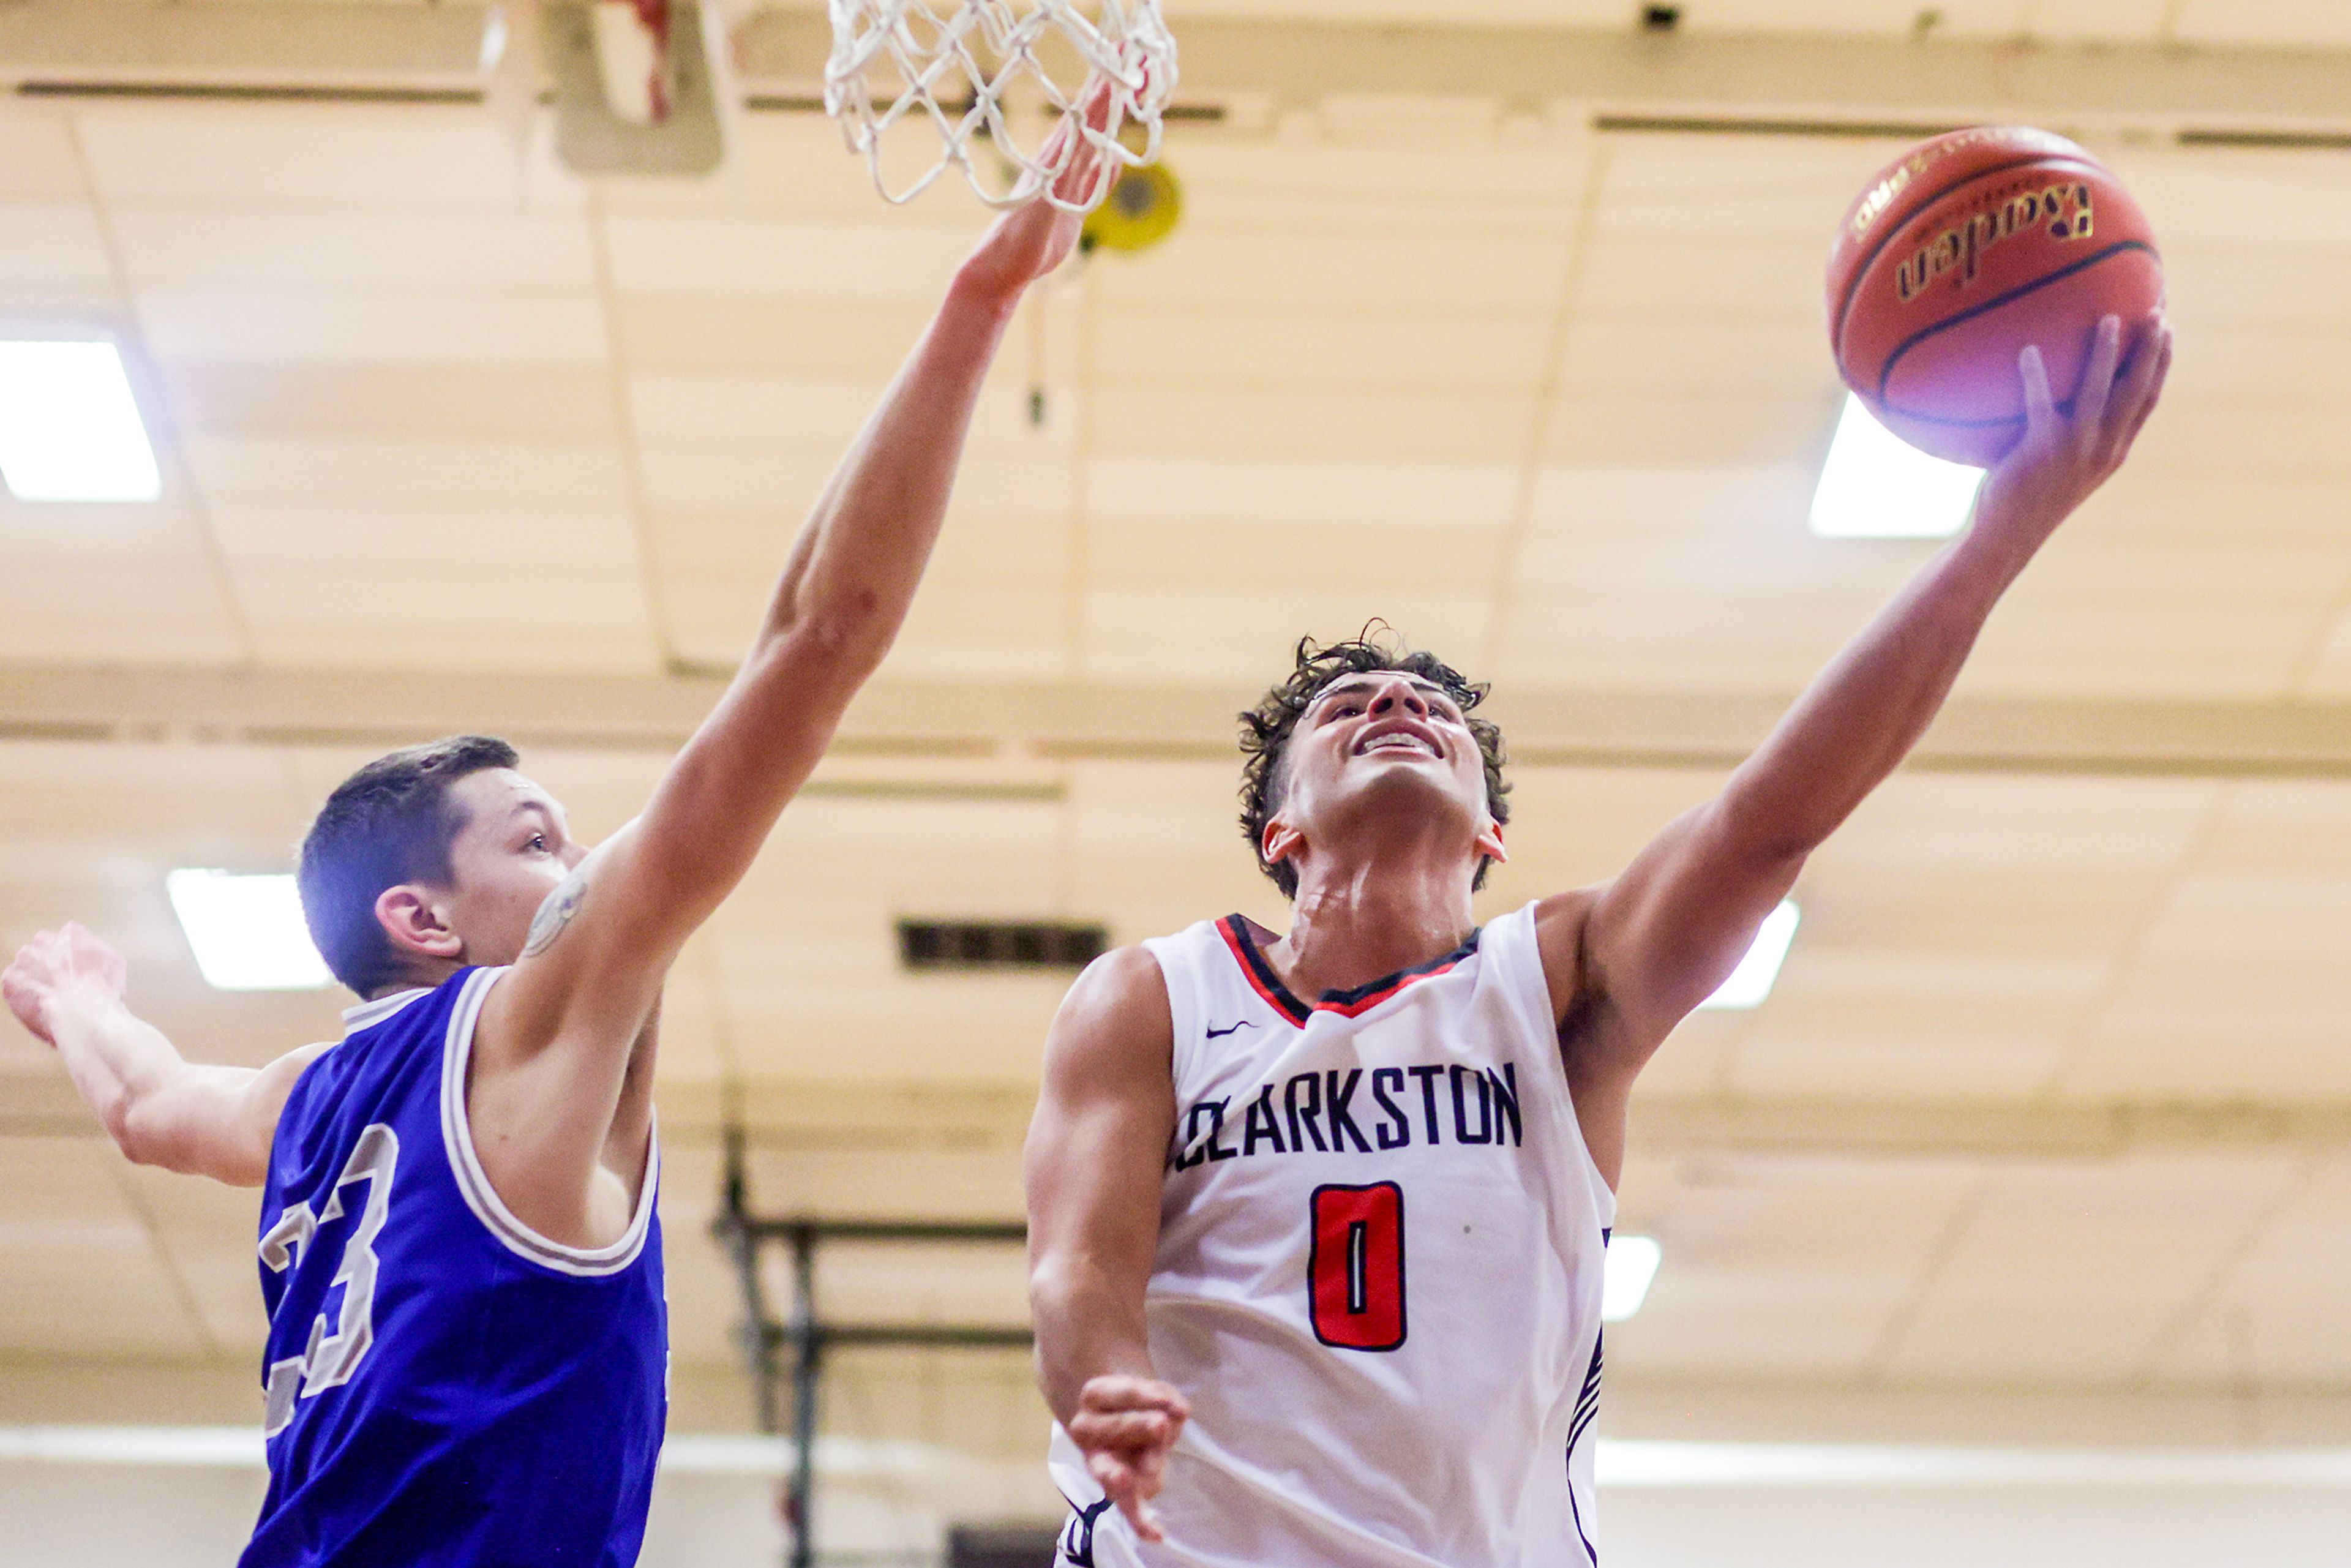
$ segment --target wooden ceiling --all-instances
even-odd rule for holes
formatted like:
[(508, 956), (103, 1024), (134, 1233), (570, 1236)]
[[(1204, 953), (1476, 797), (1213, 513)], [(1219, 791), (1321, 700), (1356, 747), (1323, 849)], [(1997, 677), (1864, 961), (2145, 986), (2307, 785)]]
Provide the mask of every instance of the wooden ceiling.
[[(763, 1206), (841, 1213), (1017, 1214), (1017, 1145), (1059, 979), (906, 976), (890, 939), (897, 915), (1086, 917), (1128, 941), (1233, 908), (1281, 919), (1235, 829), (1228, 715), (1282, 669), (1289, 643), (1379, 618), (1497, 683), (1501, 717), (1536, 736), (1490, 911), (1614, 871), (1926, 559), (1927, 546), (1813, 539), (1802, 518), (1839, 401), (1818, 318), (1823, 236), (1896, 138), (1603, 131), (1586, 101), (1523, 105), (1343, 91), (1171, 136), (1187, 213), (1165, 249), (1092, 260), (1031, 303), (990, 384), (945, 545), (875, 701), (930, 740), (858, 742), (790, 812), (752, 879), (685, 956), (672, 988), (662, 1074), (680, 1364), (721, 1373), (732, 1297), (706, 1219), (725, 1106), (745, 1109)], [(2003, 607), (1962, 685), (1967, 747), (1892, 783), (1806, 872), (1795, 952), (1763, 1009), (1697, 1018), (1660, 1057), (1637, 1114), (1623, 1221), (1667, 1244), (1650, 1306), (1612, 1335), (1612, 1369), (1633, 1384), (2342, 1394), (2351, 1146), (2351, 153), (2332, 146), (2180, 146), (2172, 117), (2153, 131), (2095, 116), (2077, 126), (2139, 195), (2164, 239), (2179, 368), (2134, 465), (2063, 532)], [(702, 692), (741, 648), (789, 537), (982, 223), (957, 190), (887, 209), (820, 116), (747, 113), (731, 167), (709, 183), (581, 182), (470, 105), (18, 95), (0, 99), (0, 329), (109, 327), (129, 345), (168, 477), (152, 506), (0, 508), (0, 946), (74, 915), (130, 950), (140, 1003), (198, 1055), (249, 1062), (336, 1030), (333, 998), (207, 991), (168, 912), (162, 875), (176, 864), (278, 869), (324, 790), (428, 706), (548, 737), (526, 760), (593, 834), (624, 821), (662, 766), (659, 737), (601, 736), (601, 694)], [(0, 1037), (0, 1361), (246, 1369), (260, 1339), (248, 1197), (123, 1168), (39, 1047)], [(1939, 7), (1953, 49), (2099, 44), (2117, 74), (2351, 46), (2341, 7), (2174, 0), (1990, 0)], [(1629, 7), (1527, 0), (1196, 2), (1176, 22), (1619, 28)], [(843, 1312), (1017, 1318), (1017, 1269), (884, 1258), (835, 1285)], [(1684, 6), (1690, 45), (1748, 29), (1910, 37), (1914, 5), (1729, 1)], [(164, 678), (313, 696), (242, 726), (123, 706)], [(1144, 698), (1176, 718), (1143, 737), (1065, 744), (1035, 717), (1107, 735)], [(9, 706), (65, 671), (97, 695), (32, 719)], [(2189, 708), (2162, 756), (2100, 747)], [(2302, 750), (2249, 757), (2229, 737), (2298, 725)]]

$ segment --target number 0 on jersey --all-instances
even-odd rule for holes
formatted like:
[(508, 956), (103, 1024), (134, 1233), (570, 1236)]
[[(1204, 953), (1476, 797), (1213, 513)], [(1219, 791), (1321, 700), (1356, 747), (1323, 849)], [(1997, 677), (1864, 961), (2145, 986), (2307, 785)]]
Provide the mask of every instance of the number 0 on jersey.
[(1394, 1351), (1405, 1343), (1406, 1332), (1403, 1195), (1396, 1182), (1384, 1182), (1364, 1186), (1325, 1185), (1315, 1189), (1311, 1197), (1309, 1280), (1311, 1322), (1318, 1337), (1325, 1345), (1364, 1351)]

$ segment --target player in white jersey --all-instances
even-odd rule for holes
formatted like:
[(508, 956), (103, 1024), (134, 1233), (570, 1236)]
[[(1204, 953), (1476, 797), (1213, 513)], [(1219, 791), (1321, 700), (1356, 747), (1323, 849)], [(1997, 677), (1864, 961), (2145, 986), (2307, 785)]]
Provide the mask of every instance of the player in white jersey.
[(1057, 1419), (1050, 1468), (1072, 1507), (1061, 1556), (1083, 1568), (1551, 1568), (1597, 1562), (1591, 1493), (1603, 1263), (1635, 1076), (1677, 1021), (1725, 980), (1813, 851), (1899, 762), (1938, 709), (1994, 603), (2058, 524), (2118, 466), (2160, 392), (2170, 341), (2160, 319), (2140, 324), (2125, 370), (2122, 323), (2108, 318), (2073, 407), (2055, 408), (2037, 353), (2022, 357), (2030, 433), (1985, 482), (1971, 523), (1816, 681), (1715, 800), (1677, 819), (1612, 882), (1546, 897), (1477, 928), (1471, 894), (1505, 849), (1500, 735), (1472, 712), (1485, 693), (1434, 657), (1362, 642), (1301, 649), (1296, 671), (1245, 719), (1244, 830), (1295, 909), (1286, 935), (1233, 916), (1104, 956), (1078, 980), (1052, 1027), (1027, 1167), (1040, 1379)]

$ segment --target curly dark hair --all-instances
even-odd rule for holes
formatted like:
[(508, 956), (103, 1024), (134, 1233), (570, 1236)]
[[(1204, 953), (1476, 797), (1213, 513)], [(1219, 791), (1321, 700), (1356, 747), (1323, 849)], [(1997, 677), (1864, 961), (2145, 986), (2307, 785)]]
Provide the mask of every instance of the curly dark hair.
[[(1497, 824), (1508, 823), (1510, 814), (1504, 740), (1498, 726), (1473, 714), (1489, 693), (1487, 685), (1472, 682), (1432, 653), (1410, 650), (1399, 641), (1393, 646), (1378, 635), (1388, 629), (1375, 622), (1354, 639), (1323, 644), (1305, 636), (1296, 644), (1294, 670), (1254, 707), (1240, 714), (1240, 747), (1246, 758), (1240, 792), (1240, 826), (1264, 872), (1287, 896), (1295, 897), (1299, 878), (1290, 863), (1267, 863), (1262, 852), (1263, 826), (1280, 808), (1284, 789), (1283, 758), (1298, 723), (1323, 689), (1338, 679), (1363, 673), (1397, 671), (1421, 677), (1440, 687), (1458, 706), (1481, 753), (1488, 807)], [(1481, 887), (1492, 862), (1481, 858), (1472, 888)]]
[(450, 844), (465, 823), (464, 813), (448, 800), (449, 787), (472, 773), (518, 765), (514, 747), (494, 737), (459, 736), (393, 752), (364, 766), (336, 788), (314, 820), (302, 844), (297, 875), (301, 904), (314, 944), (336, 977), (365, 1000), (401, 979), (401, 956), (376, 917), (375, 903), (384, 889), (413, 880), (446, 882), (451, 874)]

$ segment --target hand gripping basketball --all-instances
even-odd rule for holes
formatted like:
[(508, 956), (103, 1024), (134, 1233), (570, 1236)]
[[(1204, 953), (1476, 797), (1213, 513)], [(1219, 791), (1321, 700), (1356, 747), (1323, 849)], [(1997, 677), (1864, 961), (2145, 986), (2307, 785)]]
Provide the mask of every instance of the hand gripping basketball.
[(1166, 1458), (1189, 1416), (1188, 1403), (1174, 1386), (1155, 1380), (1124, 1375), (1102, 1375), (1089, 1380), (1081, 1390), (1078, 1409), (1066, 1428), (1086, 1457), (1089, 1471), (1144, 1541), (1159, 1542), (1165, 1538), (1148, 1502), (1165, 1487)]
[(2058, 409), (2040, 350), (2026, 346), (2018, 357), (2027, 430), (2015, 447), (1990, 471), (1978, 501), (1976, 528), (2010, 538), (2028, 554), (2120, 466), (2161, 394), (2173, 353), (2170, 330), (2160, 314), (2152, 314), (2135, 326), (2126, 368), (2122, 320), (2111, 314), (2099, 320), (2071, 418)]

